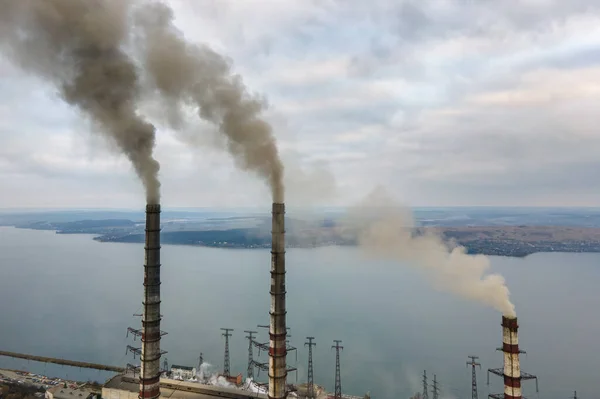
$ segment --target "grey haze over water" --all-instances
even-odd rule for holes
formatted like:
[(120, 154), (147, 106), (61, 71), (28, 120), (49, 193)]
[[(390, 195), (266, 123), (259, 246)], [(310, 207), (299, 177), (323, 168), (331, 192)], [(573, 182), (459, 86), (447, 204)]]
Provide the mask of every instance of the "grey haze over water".
[[(433, 290), (419, 272), (407, 266), (364, 259), (357, 248), (332, 248), (292, 249), (287, 251), (288, 279), (288, 319), (292, 344), (298, 348), (299, 381), (305, 381), (306, 351), (302, 348), (306, 335), (316, 336), (315, 367), (316, 382), (333, 390), (334, 354), (331, 349), (332, 339), (343, 339), (342, 384), (346, 393), (361, 394), (369, 390), (377, 398), (406, 397), (419, 389), (422, 369), (437, 375), (445, 398), (470, 396), (470, 370), (464, 366), (469, 354), (479, 355), (484, 371), (479, 372), (480, 397), (487, 396), (485, 369), (502, 366), (502, 355), (494, 350), (501, 345), (500, 314), (491, 309)], [(0, 227), (0, 349), (117, 365), (135, 362), (131, 354), (125, 355), (125, 346), (140, 344), (124, 337), (128, 326), (140, 326), (140, 319), (131, 315), (141, 312), (143, 245), (98, 243), (86, 235), (58, 235), (53, 232)], [(600, 359), (597, 353), (597, 338), (600, 334), (600, 296), (597, 292), (600, 270), (600, 254), (552, 254), (536, 254), (522, 259), (492, 257), (493, 269), (506, 276), (521, 324), (520, 345), (529, 353), (522, 358), (523, 370), (540, 376), (540, 398), (556, 399), (570, 396), (575, 389), (582, 398), (594, 396)], [(235, 328), (231, 343), (232, 371), (245, 373), (247, 349), (243, 331), (268, 322), (270, 254), (268, 250), (233, 250), (164, 245), (162, 255), (162, 297), (163, 329), (169, 333), (162, 339), (170, 363), (195, 365), (200, 351), (208, 362), (222, 368), (223, 342), (219, 327)], [(23, 368), (52, 375), (103, 380), (110, 374), (0, 358), (0, 367)], [(525, 396), (536, 397), (534, 383), (525, 383)], [(492, 392), (503, 391), (499, 377), (492, 378)], [(258, 338), (267, 341), (266, 331), (261, 331)], [(292, 352), (288, 362), (296, 361)]]

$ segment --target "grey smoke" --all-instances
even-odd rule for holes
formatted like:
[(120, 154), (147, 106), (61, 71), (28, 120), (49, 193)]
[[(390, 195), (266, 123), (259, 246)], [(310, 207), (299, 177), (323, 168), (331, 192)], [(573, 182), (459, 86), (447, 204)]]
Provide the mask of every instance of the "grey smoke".
[(203, 119), (214, 124), (227, 139), (226, 146), (240, 168), (253, 171), (265, 179), (271, 188), (273, 201), (281, 203), (284, 199), (283, 166), (271, 127), (261, 116), (265, 103), (248, 92), (240, 77), (233, 74), (229, 60), (206, 46), (188, 43), (173, 24), (173, 11), (166, 5), (159, 2), (152, 2), (139, 8), (136, 13), (137, 43), (142, 52), (144, 68), (150, 82), (163, 100), (169, 123), (176, 129), (181, 126), (182, 108), (189, 106), (196, 107), (198, 115)]
[(155, 144), (155, 127), (137, 114), (136, 105), (139, 99), (139, 80), (138, 71), (133, 61), (123, 50), (124, 43), (128, 40), (129, 30), (128, 22), (129, 0), (0, 0), (0, 50), (12, 61), (25, 70), (51, 82), (57, 87), (65, 101), (79, 109), (106, 137), (110, 138), (131, 161), (137, 174), (145, 186), (148, 203), (160, 203), (160, 184), (158, 180), (159, 163), (152, 157)]
[(510, 294), (503, 277), (498, 274), (488, 274), (490, 266), (489, 258), (483, 255), (469, 255), (463, 246), (451, 246), (439, 236), (433, 233), (414, 234), (413, 230), (414, 224), (410, 211), (396, 202), (382, 189), (376, 189), (363, 202), (352, 209), (346, 221), (346, 228), (357, 233), (359, 246), (374, 257), (399, 261), (423, 270), (433, 283), (436, 288), (456, 294), (464, 298), (476, 301), (491, 306), (507, 316), (515, 316), (515, 308), (509, 298)]

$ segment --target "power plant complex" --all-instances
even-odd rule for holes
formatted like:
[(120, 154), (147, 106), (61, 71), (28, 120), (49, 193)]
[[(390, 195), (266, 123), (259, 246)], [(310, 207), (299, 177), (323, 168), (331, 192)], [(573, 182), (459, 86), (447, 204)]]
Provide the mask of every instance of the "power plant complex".
[[(148, 204), (146, 208), (145, 231), (145, 252), (142, 311), (141, 318), (141, 329), (129, 327), (127, 333), (141, 338), (141, 347), (127, 346), (127, 350), (139, 357), (139, 365), (129, 364), (125, 368), (70, 361), (9, 352), (0, 352), (1, 355), (73, 366), (115, 371), (120, 373), (107, 381), (102, 389), (102, 397), (108, 399), (156, 399), (160, 397), (194, 399), (210, 397), (283, 399), (289, 397), (313, 399), (353, 399), (370, 398), (369, 393), (362, 397), (352, 396), (342, 393), (340, 362), (341, 340), (334, 340), (336, 361), (334, 394), (328, 393), (314, 382), (312, 353), (315, 337), (307, 337), (308, 357), (308, 374), (306, 383), (289, 383), (287, 373), (298, 370), (287, 365), (287, 354), (298, 349), (289, 344), (288, 328), (286, 322), (285, 205), (281, 203), (272, 203), (272, 242), (271, 249), (269, 325), (258, 325), (268, 330), (269, 340), (263, 344), (255, 338), (256, 331), (247, 330), (248, 348), (248, 366), (246, 380), (240, 374), (232, 376), (229, 364), (229, 341), (232, 329), (224, 327), (225, 347), (224, 367), (222, 373), (206, 374), (201, 353), (197, 368), (185, 366), (174, 366), (169, 370), (166, 358), (161, 369), (161, 356), (167, 352), (161, 349), (161, 337), (167, 333), (161, 330), (161, 300), (160, 219), (161, 207), (157, 204)], [(492, 399), (522, 399), (522, 381), (535, 379), (537, 392), (537, 377), (521, 371), (519, 356), (523, 352), (519, 347), (517, 317), (502, 316), (502, 347), (497, 349), (503, 353), (503, 368), (488, 369), (488, 385), (490, 373), (503, 378), (504, 392), (500, 394), (489, 394)], [(423, 375), (423, 390), (412, 398), (429, 399), (430, 392), (433, 399), (439, 399), (440, 387), (435, 374), (432, 387), (428, 383), (426, 370)], [(477, 356), (469, 356), (472, 360), (466, 364), (473, 367), (472, 399), (478, 399), (476, 375)], [(259, 383), (254, 381), (254, 368), (268, 372), (268, 383)], [(253, 347), (268, 354), (268, 363), (261, 363), (253, 358)]]
[[(284, 203), (272, 203), (272, 242), (271, 249), (269, 325), (258, 325), (268, 330), (269, 338), (268, 343), (261, 343), (255, 337), (256, 331), (247, 330), (248, 348), (248, 368), (245, 382), (241, 374), (232, 377), (229, 365), (229, 339), (232, 329), (224, 328), (225, 352), (223, 373), (205, 374), (201, 354), (197, 368), (182, 366), (174, 366), (169, 370), (166, 358), (161, 369), (161, 356), (167, 352), (161, 349), (161, 337), (167, 333), (161, 330), (161, 301), (160, 218), (161, 208), (159, 204), (148, 204), (146, 208), (145, 231), (145, 252), (142, 311), (141, 318), (141, 329), (129, 327), (127, 333), (141, 338), (141, 347), (127, 346), (127, 350), (139, 357), (140, 365), (128, 364), (126, 368), (42, 357), (2, 351), (0, 355), (81, 367), (115, 371), (120, 373), (107, 381), (102, 389), (102, 397), (108, 399), (156, 399), (160, 397), (194, 399), (210, 397), (283, 399), (289, 397), (313, 399), (353, 399), (370, 398), (369, 393), (362, 397), (352, 396), (342, 393), (340, 362), (341, 340), (333, 340), (336, 356), (335, 385), (333, 394), (327, 393), (324, 388), (314, 383), (312, 352), (315, 337), (307, 337), (308, 357), (308, 377), (306, 383), (290, 383), (287, 378), (290, 371), (298, 371), (293, 367), (288, 367), (287, 354), (298, 349), (289, 344), (286, 320), (285, 209)], [(537, 392), (537, 377), (521, 371), (519, 355), (524, 352), (519, 348), (517, 317), (502, 316), (502, 347), (497, 349), (503, 353), (503, 368), (488, 369), (488, 386), (490, 373), (503, 378), (504, 392), (500, 394), (489, 394), (492, 399), (522, 399), (522, 381), (535, 380)], [(432, 399), (439, 399), (440, 389), (436, 374), (430, 387), (425, 370), (423, 377), (423, 391), (416, 394), (413, 398), (428, 399), (431, 392)], [(472, 360), (466, 364), (473, 366), (472, 399), (478, 399), (476, 375), (477, 356), (469, 356)], [(253, 358), (253, 347), (268, 353), (268, 363), (260, 363)], [(268, 372), (268, 382), (263, 384), (254, 381), (254, 368)]]
[[(289, 397), (316, 399), (360, 399), (343, 393), (340, 366), (341, 340), (334, 340), (335, 358), (335, 386), (332, 395), (315, 383), (312, 365), (313, 337), (306, 337), (309, 356), (306, 384), (291, 384), (287, 375), (296, 368), (287, 366), (288, 353), (298, 350), (289, 343), (286, 304), (286, 253), (284, 164), (271, 125), (261, 115), (267, 103), (248, 90), (229, 59), (210, 47), (189, 42), (174, 22), (175, 14), (167, 2), (141, 2), (82, 0), (56, 0), (22, 1), (3, 1), (1, 39), (7, 59), (28, 73), (52, 84), (66, 103), (79, 112), (130, 161), (146, 192), (143, 297), (140, 327), (128, 327), (127, 333), (140, 338), (141, 347), (127, 346), (127, 351), (139, 357), (139, 365), (129, 363), (126, 368), (0, 351), (0, 355), (117, 372), (102, 388), (102, 397), (106, 399), (196, 399), (207, 397), (282, 399)], [(161, 338), (167, 333), (161, 330), (161, 245), (160, 164), (153, 154), (158, 130), (142, 112), (142, 98), (148, 93), (154, 95), (152, 101), (170, 112), (159, 114), (171, 129), (178, 130), (182, 124), (178, 119), (193, 109), (203, 123), (209, 123), (227, 143), (224, 147), (240, 169), (256, 174), (270, 186), (272, 198), (272, 211), (269, 326), (260, 326), (268, 329), (268, 342), (257, 342), (254, 331), (248, 330), (248, 369), (246, 382), (241, 375), (232, 376), (229, 364), (229, 340), (231, 329), (224, 328), (225, 351), (223, 372), (208, 376), (203, 374), (201, 357), (197, 368), (177, 365), (169, 374), (168, 365), (161, 366)], [(522, 382), (537, 378), (521, 371), (519, 355), (518, 322), (503, 279), (486, 279), (477, 293), (500, 292), (504, 297), (493, 299), (494, 307), (501, 312), (503, 367), (487, 372), (503, 378), (504, 393), (488, 395), (495, 399), (523, 399)], [(447, 258), (455, 261), (443, 264), (444, 256), (418, 260), (434, 272), (439, 265), (453, 267), (462, 265), (468, 255), (465, 248), (454, 248)], [(426, 399), (439, 399), (441, 390), (435, 373), (431, 388), (424, 372), (423, 391), (416, 396)], [(446, 243), (436, 239), (412, 251), (411, 255), (447, 251)], [(472, 399), (477, 399), (476, 355), (469, 364), (473, 368)], [(252, 348), (268, 353), (268, 363), (262, 363), (252, 359)], [(267, 382), (263, 384), (254, 381), (254, 367), (267, 372)], [(386, 210), (383, 216), (384, 221), (399, 218)], [(387, 240), (389, 253), (397, 250), (394, 240)], [(478, 264), (468, 270), (485, 270), (488, 264)], [(50, 393), (47, 399), (65, 399)], [(459, 274), (451, 271), (450, 281)], [(409, 248), (413, 241), (402, 247)]]
[[(269, 399), (284, 399), (291, 395), (308, 398), (360, 398), (341, 394), (340, 364), (339, 360), (340, 340), (336, 341), (336, 386), (334, 395), (327, 394), (324, 389), (312, 382), (312, 336), (308, 343), (311, 353), (309, 357), (309, 383), (299, 385), (289, 384), (287, 380), (288, 372), (297, 370), (287, 365), (287, 352), (297, 349), (289, 345), (286, 321), (285, 246), (285, 203), (272, 203), (272, 228), (270, 297), (271, 301), (269, 315), (271, 320), (268, 326), (269, 338), (268, 344), (261, 343), (254, 339), (255, 331), (247, 331), (249, 340), (248, 383), (244, 384), (241, 375), (231, 376), (229, 365), (229, 339), (232, 329), (224, 328), (225, 346), (225, 357), (223, 373), (218, 375), (226, 384), (240, 389), (211, 385), (205, 375), (200, 380), (195, 376), (187, 381), (168, 378), (169, 371), (167, 363), (161, 370), (161, 356), (167, 352), (160, 348), (161, 337), (166, 334), (160, 327), (161, 316), (160, 309), (160, 204), (147, 204), (146, 209), (144, 282), (142, 329), (128, 328), (128, 334), (141, 338), (141, 348), (127, 346), (127, 350), (139, 356), (140, 366), (128, 364), (127, 371), (108, 381), (105, 387), (107, 396), (111, 399), (132, 399), (132, 385), (139, 381), (139, 388), (136, 392), (139, 399), (155, 399), (161, 396), (161, 389), (170, 391), (168, 397), (173, 397), (174, 392), (186, 391), (208, 396), (243, 397), (265, 397)], [(267, 351), (270, 360), (265, 364), (255, 361), (252, 356), (252, 347)], [(262, 384), (252, 381), (254, 367), (268, 372), (268, 383)], [(202, 361), (201, 359), (195, 374), (201, 373)]]
[[(287, 353), (297, 349), (289, 345), (286, 317), (285, 214), (285, 203), (272, 203), (272, 232), (270, 283), (270, 322), (268, 326), (257, 326), (268, 328), (269, 336), (268, 344), (258, 342), (255, 338), (256, 331), (248, 331), (249, 351), (247, 381), (245, 385), (241, 375), (232, 377), (229, 366), (229, 339), (232, 329), (224, 328), (225, 346), (225, 356), (223, 373), (218, 375), (231, 387), (214, 386), (204, 374), (199, 379), (194, 376), (186, 381), (168, 378), (168, 364), (161, 371), (160, 360), (165, 351), (161, 350), (160, 341), (165, 332), (160, 330), (160, 205), (150, 204), (146, 206), (144, 282), (144, 298), (141, 330), (129, 328), (128, 332), (141, 337), (141, 349), (128, 346), (128, 350), (140, 355), (140, 366), (128, 365), (128, 372), (107, 382), (107, 395), (112, 399), (133, 399), (131, 386), (136, 380), (135, 374), (139, 372), (139, 391), (136, 396), (140, 399), (155, 399), (161, 396), (173, 397), (175, 392), (186, 391), (208, 396), (241, 397), (265, 397), (269, 399), (282, 399), (292, 396), (312, 399), (321, 398), (358, 398), (341, 393), (340, 360), (341, 341), (335, 340), (336, 357), (335, 394), (329, 394), (321, 387), (315, 384), (312, 367), (312, 351), (314, 337), (307, 337), (309, 352), (308, 379), (306, 384), (288, 384), (288, 372), (296, 370), (287, 366)], [(519, 359), (518, 329), (517, 317), (502, 316), (502, 328), (503, 346), (497, 349), (503, 352), (504, 368), (488, 369), (488, 385), (490, 373), (503, 377), (504, 394), (489, 394), (492, 399), (522, 399), (521, 381), (535, 379), (537, 388), (537, 377), (521, 371)], [(269, 363), (260, 363), (253, 359), (253, 346), (268, 353)], [(255, 367), (268, 372), (268, 383), (262, 384), (253, 381)], [(473, 399), (477, 399), (477, 390), (475, 374), (476, 357), (471, 356), (473, 369)], [(424, 372), (424, 390), (416, 396), (426, 399), (429, 395), (426, 372)], [(438, 399), (439, 387), (434, 374), (432, 393), (433, 399)], [(129, 393), (124, 396), (114, 393), (123, 384), (127, 385)], [(195, 374), (201, 374), (202, 361), (201, 357)], [(161, 389), (170, 393), (161, 395)]]

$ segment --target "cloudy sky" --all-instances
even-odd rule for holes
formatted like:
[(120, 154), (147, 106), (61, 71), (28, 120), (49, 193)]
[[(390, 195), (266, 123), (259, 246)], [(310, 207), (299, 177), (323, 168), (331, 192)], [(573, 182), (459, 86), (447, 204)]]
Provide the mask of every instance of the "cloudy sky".
[[(600, 1), (589, 0), (171, 0), (177, 24), (189, 41), (208, 44), (229, 58), (251, 92), (265, 96), (270, 106), (265, 116), (272, 124), (286, 163), (289, 203), (352, 205), (376, 186), (384, 186), (404, 201), (414, 206), (481, 205), (600, 206), (600, 133)], [(55, 88), (20, 72), (5, 60), (0, 62), (0, 207), (139, 207), (145, 197), (128, 161), (92, 131), (86, 121), (60, 99)], [(237, 170), (227, 154), (209, 144), (210, 131), (190, 120), (192, 129), (181, 135), (159, 125), (156, 155), (161, 164), (164, 206), (269, 206), (269, 191), (256, 176)], [(207, 144), (191, 149), (182, 136)]]

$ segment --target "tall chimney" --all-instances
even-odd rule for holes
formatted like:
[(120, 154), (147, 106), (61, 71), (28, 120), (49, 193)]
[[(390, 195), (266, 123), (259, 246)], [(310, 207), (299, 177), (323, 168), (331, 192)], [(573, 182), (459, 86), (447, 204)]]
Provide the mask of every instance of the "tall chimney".
[(284, 223), (285, 205), (282, 203), (273, 203), (272, 208), (272, 240), (271, 283), (270, 291), (271, 297), (270, 320), (269, 363), (269, 384), (268, 397), (271, 399), (281, 399), (286, 397), (286, 383), (287, 371), (286, 356), (287, 352), (286, 345), (286, 312), (285, 297), (286, 293), (285, 284), (285, 229)]
[(519, 356), (520, 353), (526, 353), (520, 350), (518, 340), (518, 327), (517, 318), (512, 316), (502, 316), (503, 342), (503, 346), (496, 349), (503, 352), (504, 360), (504, 368), (488, 369), (488, 386), (490, 373), (503, 377), (504, 385), (504, 394), (490, 394), (489, 397), (495, 399), (522, 399), (522, 381), (529, 380), (536, 380), (536, 392), (539, 392), (537, 376), (527, 373), (521, 371)]
[(139, 399), (151, 399), (160, 397), (160, 359), (161, 355), (160, 344), (161, 335), (160, 324), (161, 319), (160, 308), (160, 204), (146, 205), (145, 263), (144, 268), (144, 295), (142, 325), (142, 336), (140, 382)]
[(502, 351), (504, 355), (504, 399), (522, 399), (521, 380), (521, 371), (519, 359), (518, 328), (517, 317), (512, 317), (502, 316), (503, 340), (503, 344)]

